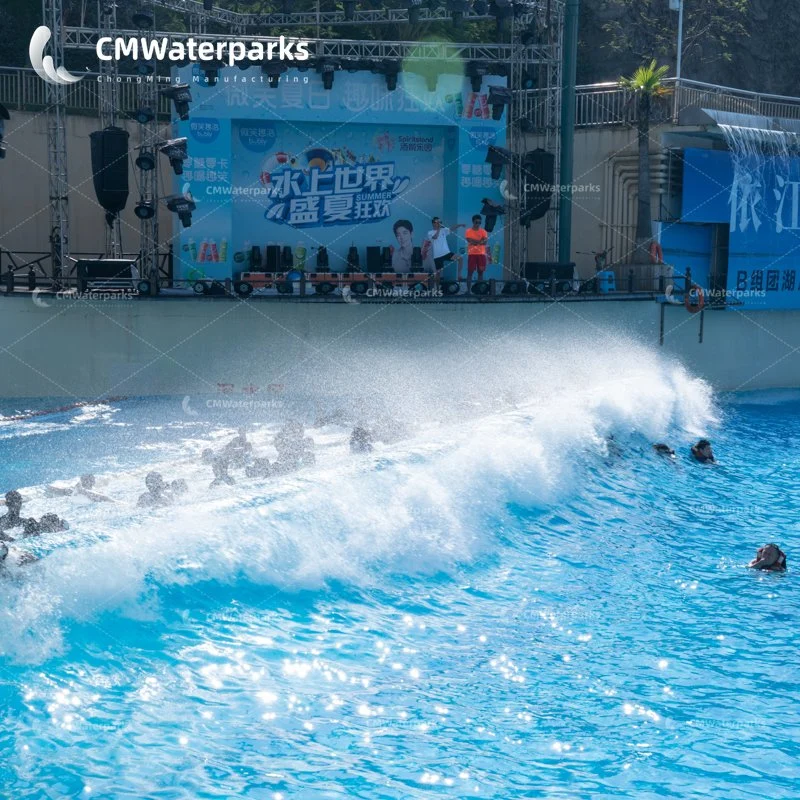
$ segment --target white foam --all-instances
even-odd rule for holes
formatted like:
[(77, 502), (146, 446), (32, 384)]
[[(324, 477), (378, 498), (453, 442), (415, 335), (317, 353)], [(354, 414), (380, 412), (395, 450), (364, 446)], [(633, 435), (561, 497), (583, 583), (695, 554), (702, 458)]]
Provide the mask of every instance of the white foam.
[[(93, 504), (74, 498), (43, 499), (40, 489), (27, 489), (26, 516), (53, 510), (71, 521), (70, 532), (44, 535), (36, 544), (45, 558), (19, 571), (21, 582), (13, 581), (0, 628), (0, 651), (25, 659), (40, 657), (61, 645), (63, 623), (72, 620), (91, 620), (104, 610), (135, 617), (158, 614), (157, 589), (212, 580), (229, 584), (245, 578), (279, 592), (318, 588), (335, 579), (367, 589), (391, 576), (453, 572), (496, 543), (491, 527), (510, 501), (540, 505), (577, 490), (581, 455), (611, 435), (639, 434), (653, 440), (702, 435), (716, 420), (709, 386), (658, 354), (623, 337), (609, 337), (600, 342), (505, 342), (502, 359), (473, 364), (448, 359), (434, 363), (423, 357), (387, 364), (380, 373), (373, 367), (369, 386), (349, 380), (349, 414), (392, 408), (401, 419), (421, 419), (409, 439), (380, 447), (370, 456), (351, 458), (347, 444), (348, 428), (329, 425), (317, 432), (318, 466), (271, 481), (241, 481), (235, 486), (207, 491), (211, 471), (196, 457), (209, 442), (188, 438), (162, 452), (141, 453), (146, 461), (135, 474), (99, 476), (98, 490), (116, 497), (118, 504)], [(191, 486), (187, 501), (170, 509), (143, 513), (134, 508), (146, 471), (159, 468), (168, 479), (184, 477)], [(275, 426), (266, 426), (251, 433), (257, 452), (267, 452)]]

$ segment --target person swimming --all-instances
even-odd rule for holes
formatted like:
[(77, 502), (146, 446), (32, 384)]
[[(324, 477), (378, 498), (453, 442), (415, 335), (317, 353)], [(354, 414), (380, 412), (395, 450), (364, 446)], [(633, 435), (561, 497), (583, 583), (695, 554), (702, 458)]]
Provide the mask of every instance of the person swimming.
[(706, 439), (700, 439), (695, 445), (691, 447), (691, 453), (695, 460), (701, 463), (715, 463), (715, 459), (711, 445), (711, 443)]
[(5, 494), (6, 506), (8, 510), (6, 514), (0, 517), (0, 539), (13, 540), (8, 537), (3, 536), (2, 531), (21, 526), (23, 521), (20, 515), (23, 500), (21, 494), (15, 490), (11, 490)]
[(313, 450), (315, 442), (309, 437), (304, 437), (304, 427), (299, 421), (290, 420), (285, 423), (275, 438), (274, 445), (278, 453), (278, 459), (275, 465), (277, 471), (284, 472), (315, 464), (315, 458)]
[(94, 474), (86, 474), (79, 477), (78, 483), (72, 488), (62, 488), (50, 485), (46, 487), (46, 493), (51, 496), (59, 496), (82, 495), (96, 502), (114, 502), (111, 498), (93, 491), (96, 481)]
[(222, 448), (222, 456), (226, 459), (229, 466), (237, 468), (245, 467), (252, 456), (253, 446), (247, 439), (246, 428), (242, 427), (238, 429), (238, 435)]
[[(0, 542), (0, 575), (1, 577), (9, 563), (8, 559), (10, 552), (8, 546)], [(22, 551), (17, 558), (17, 565), (22, 566), (32, 563), (39, 560), (35, 555), (27, 551)]]
[(770, 543), (758, 549), (755, 557), (747, 566), (751, 568), (767, 571), (784, 571), (787, 567), (787, 559), (785, 554), (775, 543)]
[(64, 531), (69, 529), (69, 523), (53, 513), (44, 514), (39, 521), (32, 517), (25, 519), (23, 523), (23, 538), (39, 535), (43, 533), (58, 532)]
[(264, 478), (269, 477), (272, 472), (272, 466), (267, 458), (255, 458), (245, 467), (245, 473), (247, 477), (256, 478)]
[(661, 443), (652, 444), (652, 448), (656, 454), (662, 457), (674, 459), (676, 455), (674, 449), (670, 448), (667, 444)]
[(145, 484), (148, 491), (140, 495), (137, 504), (140, 507), (156, 507), (169, 505), (173, 500), (168, 486), (159, 472), (154, 471), (147, 474), (145, 480)]
[(373, 448), (372, 435), (367, 429), (361, 426), (357, 426), (353, 430), (350, 437), (350, 448), (352, 453), (356, 454), (360, 454), (372, 452)]

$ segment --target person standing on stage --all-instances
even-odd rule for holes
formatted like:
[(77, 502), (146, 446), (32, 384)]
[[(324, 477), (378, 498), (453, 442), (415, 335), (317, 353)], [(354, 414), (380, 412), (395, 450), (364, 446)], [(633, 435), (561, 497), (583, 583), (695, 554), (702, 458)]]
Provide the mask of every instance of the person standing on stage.
[(487, 264), (487, 253), (488, 233), (481, 225), (481, 216), (476, 214), (472, 218), (472, 226), (464, 231), (468, 246), (467, 285), (467, 293), (470, 293), (473, 273), (477, 271), (479, 281), (483, 280), (484, 274)]
[(451, 252), (447, 239), (448, 235), (458, 229), (466, 226), (462, 224), (455, 225), (450, 228), (443, 226), (439, 217), (432, 218), (433, 229), (428, 234), (428, 238), (431, 242), (435, 267), (437, 273), (441, 273), (446, 263), (455, 261), (457, 265), (458, 282), (461, 278), (461, 269), (462, 261), (461, 257)]

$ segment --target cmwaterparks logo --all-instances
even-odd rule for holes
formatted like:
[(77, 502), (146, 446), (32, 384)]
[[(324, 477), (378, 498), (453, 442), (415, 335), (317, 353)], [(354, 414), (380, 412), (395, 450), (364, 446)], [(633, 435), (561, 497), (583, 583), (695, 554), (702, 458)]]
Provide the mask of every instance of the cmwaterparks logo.
[[(281, 36), (261, 41), (205, 41), (190, 37), (185, 41), (174, 41), (167, 37), (150, 38), (144, 37), (100, 37), (95, 47), (98, 60), (105, 61), (128, 59), (149, 61), (204, 62), (234, 66), (243, 61), (254, 63), (273, 60), (303, 62), (310, 58), (308, 41)], [(52, 56), (44, 56), (45, 47), (53, 34), (48, 26), (40, 26), (34, 32), (29, 43), (29, 55), (31, 63), (37, 75), (48, 83), (66, 85), (80, 81), (83, 76), (73, 75), (62, 66), (55, 66)]]

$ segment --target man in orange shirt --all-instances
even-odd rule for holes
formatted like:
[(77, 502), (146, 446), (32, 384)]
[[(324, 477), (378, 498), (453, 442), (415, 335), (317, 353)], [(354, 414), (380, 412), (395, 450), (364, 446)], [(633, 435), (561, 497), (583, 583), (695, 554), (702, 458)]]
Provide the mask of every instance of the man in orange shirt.
[(467, 293), (470, 293), (473, 273), (477, 271), (478, 279), (482, 281), (487, 263), (487, 250), (488, 234), (486, 230), (481, 227), (481, 216), (476, 214), (472, 218), (472, 226), (464, 231), (468, 246), (468, 260)]

